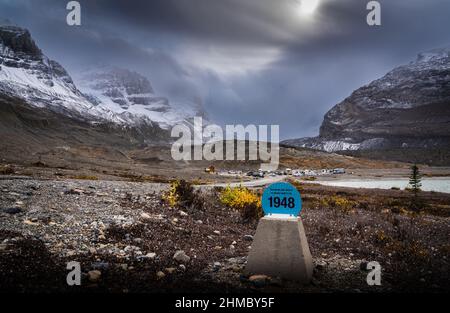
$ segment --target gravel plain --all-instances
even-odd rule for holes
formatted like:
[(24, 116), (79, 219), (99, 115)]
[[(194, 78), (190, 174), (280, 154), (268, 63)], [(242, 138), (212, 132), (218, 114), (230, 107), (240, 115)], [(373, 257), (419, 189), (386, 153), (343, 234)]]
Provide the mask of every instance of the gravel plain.
[[(224, 207), (217, 200), (217, 189), (203, 190), (204, 209), (186, 211), (170, 207), (162, 201), (161, 194), (168, 188), (168, 184), (92, 180), (43, 180), (3, 177), (0, 182), (0, 291), (40, 292), (318, 292), (449, 292), (450, 223), (448, 214), (426, 214), (413, 215), (387, 207), (378, 199), (402, 199), (406, 196), (400, 191), (380, 191), (376, 193), (312, 185), (302, 185), (301, 192), (305, 202), (302, 216), (315, 265), (313, 281), (307, 287), (273, 277), (245, 277), (242, 273), (257, 225), (256, 221), (244, 223), (239, 214)], [(338, 195), (358, 204), (348, 212), (323, 207), (321, 199)], [(366, 264), (370, 261), (378, 261), (383, 267), (382, 286), (368, 286)], [(81, 286), (67, 286), (67, 262), (79, 261), (83, 273)], [(428, 193), (433, 205), (446, 206), (449, 196)]]

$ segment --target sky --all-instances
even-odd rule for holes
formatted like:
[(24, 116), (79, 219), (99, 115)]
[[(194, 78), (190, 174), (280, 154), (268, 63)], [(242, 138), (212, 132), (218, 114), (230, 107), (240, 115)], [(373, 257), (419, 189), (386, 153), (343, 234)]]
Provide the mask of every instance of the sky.
[(59, 62), (75, 77), (92, 66), (111, 65), (131, 69), (149, 78), (157, 95), (166, 96), (172, 102), (201, 101), (211, 122), (219, 124), (279, 124), (281, 139), (317, 136), (325, 113), (352, 93), (356, 89), (382, 76), (395, 67), (413, 61), (418, 53), (436, 48), (450, 46), (450, 0), (380, 0), (382, 26), (369, 26), (366, 21), (368, 0), (318, 0), (318, 7), (311, 13), (306, 13), (301, 2), (310, 0), (112, 0), (81, 0), (81, 26), (67, 26), (66, 21), (66, 0), (0, 0), (0, 17), (28, 29), (39, 46), (47, 56)]

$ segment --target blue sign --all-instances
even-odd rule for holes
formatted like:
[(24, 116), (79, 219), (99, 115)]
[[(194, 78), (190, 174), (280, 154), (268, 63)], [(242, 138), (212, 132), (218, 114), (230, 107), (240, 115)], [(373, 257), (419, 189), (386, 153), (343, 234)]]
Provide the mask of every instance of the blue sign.
[(265, 215), (279, 214), (283, 214), (292, 216), (297, 217), (302, 209), (302, 202), (300, 194), (296, 188), (292, 185), (288, 183), (284, 182), (280, 182), (269, 185), (265, 190), (262, 197), (262, 205)]

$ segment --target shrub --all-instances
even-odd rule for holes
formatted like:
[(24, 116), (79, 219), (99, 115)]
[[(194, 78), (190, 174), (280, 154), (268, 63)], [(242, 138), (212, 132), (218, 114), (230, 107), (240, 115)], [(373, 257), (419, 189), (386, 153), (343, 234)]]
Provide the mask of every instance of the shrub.
[(232, 188), (228, 186), (220, 194), (220, 199), (221, 203), (232, 209), (239, 211), (244, 221), (248, 221), (262, 217), (263, 215), (260, 196), (247, 188), (240, 186), (241, 187)]
[(377, 244), (381, 246), (384, 246), (388, 244), (391, 240), (391, 238), (383, 231), (385, 230), (378, 230), (380, 231), (376, 231), (373, 238), (375, 244)]
[(425, 261), (429, 259), (430, 255), (426, 246), (420, 242), (416, 240), (413, 240), (412, 242), (406, 245), (405, 246), (405, 251), (403, 252), (403, 256), (405, 257), (409, 257), (413, 260), (421, 261)]
[(172, 207), (173, 207), (177, 206), (178, 202), (178, 195), (177, 191), (179, 183), (179, 181), (177, 180), (172, 182), (171, 182), (170, 186), (169, 191), (163, 194), (163, 199)]
[(190, 209), (194, 208), (199, 209), (203, 208), (203, 200), (201, 196), (199, 191), (195, 191), (192, 184), (184, 180), (176, 180), (171, 182), (170, 187), (168, 192), (163, 195), (163, 199), (172, 207), (179, 207), (185, 209)]
[(351, 201), (343, 197), (337, 196), (332, 196), (326, 198), (322, 200), (322, 205), (334, 209), (348, 213), (354, 209), (355, 203), (354, 201)]
[(11, 165), (3, 165), (5, 166), (0, 166), (0, 174), (3, 175), (8, 175), (15, 174), (15, 170), (13, 166)]
[(98, 180), (98, 177), (93, 175), (81, 174), (80, 175), (76, 175), (70, 178), (73, 178), (71, 179), (84, 180)]
[(415, 213), (420, 213), (418, 212), (423, 211), (426, 206), (426, 205), (425, 201), (421, 198), (417, 196), (413, 196), (407, 207), (409, 210)]

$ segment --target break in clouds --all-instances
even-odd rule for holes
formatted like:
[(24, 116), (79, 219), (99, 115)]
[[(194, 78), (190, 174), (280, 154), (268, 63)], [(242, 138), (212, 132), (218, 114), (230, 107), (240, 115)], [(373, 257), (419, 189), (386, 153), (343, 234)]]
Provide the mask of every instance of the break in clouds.
[(306, 14), (300, 8), (300, 0), (178, 0), (122, 1), (116, 0), (80, 1), (82, 9), (82, 25), (74, 27), (66, 24), (66, 0), (0, 0), (0, 16), (28, 29), (48, 56), (58, 61), (72, 73), (79, 73), (89, 66), (107, 64), (129, 68), (147, 76), (158, 94), (166, 96), (172, 101), (201, 101), (211, 121), (218, 124), (279, 124), (281, 139), (316, 135), (325, 112), (351, 94), (353, 90), (383, 75), (394, 67), (412, 61), (419, 52), (450, 45), (450, 18), (450, 2), (446, 0), (381, 0), (382, 14), (382, 26), (371, 27), (366, 24), (367, 0), (321, 0), (314, 12)]

